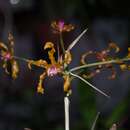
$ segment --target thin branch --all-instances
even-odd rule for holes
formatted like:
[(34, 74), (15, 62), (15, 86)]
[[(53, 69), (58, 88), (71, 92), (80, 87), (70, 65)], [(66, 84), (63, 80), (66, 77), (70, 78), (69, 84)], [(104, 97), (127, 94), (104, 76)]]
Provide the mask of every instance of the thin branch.
[(87, 64), (76, 67), (73, 68), (68, 71), (72, 72), (75, 71), (86, 68), (93, 67), (95, 66), (108, 64), (113, 63), (118, 63), (126, 61), (130, 61), (130, 58), (121, 58), (123, 59), (118, 59), (110, 60), (102, 62), (99, 62)]
[(100, 112), (98, 112), (92, 125), (91, 130), (94, 130), (98, 119), (100, 114)]
[(65, 130), (69, 130), (69, 106), (70, 102), (68, 97), (66, 97), (68, 96), (64, 97), (64, 105), (65, 109), (64, 107), (65, 111)]
[(71, 43), (67, 49), (67, 51), (70, 51), (76, 44), (86, 32), (87, 32), (88, 28), (84, 30), (75, 40)]
[[(31, 60), (24, 58), (16, 56), (13, 56), (15, 59), (23, 61), (27, 63), (29, 63)], [(44, 68), (41, 66), (37, 66), (36, 64), (32, 63), (30, 64), (34, 64), (33, 65), (41, 68)]]
[(86, 80), (84, 79), (80, 76), (70, 72), (70, 76), (71, 75), (78, 78), (91, 87), (100, 93), (108, 98), (110, 98), (110, 96), (109, 96), (105, 93), (99, 89), (94, 86)]
[(30, 60), (28, 59), (16, 56), (13, 56), (14, 59), (15, 57), (15, 59), (23, 61), (28, 63)]
[(62, 33), (60, 33), (60, 44), (64, 55), (65, 52), (65, 50), (64, 43)]

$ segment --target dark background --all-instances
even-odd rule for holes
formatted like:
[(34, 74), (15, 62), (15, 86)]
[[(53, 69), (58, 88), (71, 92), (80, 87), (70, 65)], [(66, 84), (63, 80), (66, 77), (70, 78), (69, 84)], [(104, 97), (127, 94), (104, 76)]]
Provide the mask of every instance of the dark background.
[[(52, 0), (0, 0), (0, 41), (7, 43), (8, 30), (12, 32), (15, 38), (15, 55), (21, 57), (37, 59), (43, 58), (47, 60), (46, 52), (43, 52), (43, 46), (46, 41), (52, 41), (56, 44), (58, 40), (57, 36), (54, 35), (50, 27), (50, 23), (55, 20), (64, 20), (64, 21), (75, 25), (75, 30), (69, 33), (64, 35), (65, 47), (67, 47), (85, 28), (89, 29), (87, 33), (72, 50), (73, 58), (73, 63), (71, 64), (71, 68), (78, 65), (81, 55), (88, 50), (100, 50), (107, 47), (109, 42), (112, 41), (116, 42), (121, 48), (121, 52), (119, 56), (122, 57), (127, 54), (127, 49), (129, 46), (129, 29), (130, 13), (129, 0)], [(42, 74), (42, 70), (34, 67), (32, 71), (29, 71), (26, 63), (19, 61), (20, 67), (20, 76), (14, 81), (8, 76), (4, 72), (2, 68), (0, 68), (0, 130), (22, 130), (27, 127), (33, 130), (64, 130), (64, 94), (62, 89), (63, 81), (61, 77), (47, 78), (44, 83), (46, 92), (43, 96), (36, 93), (36, 86), (40, 72)], [(70, 110), (71, 126), (71, 130), (85, 130), (90, 129), (97, 112), (100, 110), (101, 114), (97, 123), (97, 130), (108, 130), (113, 123), (117, 123), (119, 130), (129, 130), (130, 126), (129, 125), (129, 96), (130, 72), (122, 72), (117, 69), (117, 76), (115, 80), (108, 80), (107, 77), (108, 73), (101, 74), (95, 77), (90, 81), (97, 87), (103, 90), (112, 97), (109, 100), (81, 82), (75, 80), (72, 84), (73, 93), (70, 98), (71, 102)]]

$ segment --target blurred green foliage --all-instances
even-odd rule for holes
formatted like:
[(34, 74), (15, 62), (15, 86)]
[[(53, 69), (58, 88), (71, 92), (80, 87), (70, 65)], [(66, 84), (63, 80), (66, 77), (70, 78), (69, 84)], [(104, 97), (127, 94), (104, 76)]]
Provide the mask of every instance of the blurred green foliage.
[(79, 89), (80, 98), (79, 96), (80, 100), (80, 107), (79, 105), (81, 116), (80, 126), (81, 128), (79, 129), (84, 129), (88, 130), (87, 129), (89, 130), (91, 127), (95, 118), (97, 113), (96, 106), (95, 94), (93, 89), (89, 86), (88, 87), (85, 83), (81, 82), (80, 82), (78, 87)]

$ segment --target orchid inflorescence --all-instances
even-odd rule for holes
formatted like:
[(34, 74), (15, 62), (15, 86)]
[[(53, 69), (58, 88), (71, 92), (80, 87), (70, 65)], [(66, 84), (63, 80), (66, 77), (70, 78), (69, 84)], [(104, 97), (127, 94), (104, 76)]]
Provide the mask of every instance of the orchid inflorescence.
[[(7, 74), (11, 74), (12, 78), (15, 79), (17, 78), (19, 71), (19, 67), (17, 61), (18, 60), (22, 60), (28, 63), (28, 67), (31, 71), (33, 65), (38, 67), (43, 68), (43, 71), (39, 78), (38, 84), (37, 87), (37, 92), (43, 94), (44, 92), (44, 80), (48, 75), (48, 77), (52, 77), (56, 75), (60, 75), (64, 80), (64, 91), (67, 95), (67, 96), (71, 94), (71, 83), (72, 79), (77, 78), (81, 80), (94, 89), (107, 97), (110, 97), (102, 91), (97, 88), (85, 79), (87, 78), (91, 78), (97, 74), (101, 72), (101, 70), (108, 69), (112, 71), (112, 75), (108, 78), (112, 79), (115, 78), (116, 74), (115, 68), (114, 68), (113, 64), (118, 64), (121, 69), (122, 70), (129, 69), (130, 65), (126, 65), (128, 64), (124, 63), (130, 60), (130, 48), (128, 48), (128, 55), (124, 58), (120, 59), (115, 57), (111, 55), (111, 50), (116, 50), (113, 52), (117, 53), (120, 51), (119, 47), (113, 42), (109, 43), (108, 48), (103, 50), (103, 51), (98, 52), (94, 51), (89, 51), (85, 53), (81, 56), (81, 63), (82, 65), (69, 69), (68, 68), (69, 65), (72, 61), (71, 49), (76, 45), (81, 38), (87, 31), (87, 29), (86, 29), (78, 36), (76, 38), (68, 47), (69, 48), (65, 49), (62, 34), (65, 32), (69, 32), (73, 30), (74, 30), (74, 26), (70, 24), (65, 24), (64, 21), (55, 21), (51, 23), (51, 28), (52, 26), (53, 33), (60, 36), (60, 46), (62, 50), (62, 54), (60, 54), (57, 59), (54, 55), (56, 52), (56, 50), (54, 46), (54, 43), (50, 42), (46, 42), (44, 46), (44, 50), (48, 50), (48, 57), (50, 61), (50, 63), (49, 63), (45, 60), (41, 59), (37, 60), (27, 59), (20, 57), (14, 55), (14, 39), (11, 33), (9, 33), (8, 40), (9, 41), (8, 46), (2, 42), (0, 42), (0, 55), (2, 66)], [(93, 63), (89, 63), (87, 60), (88, 57), (93, 57), (97, 60)], [(85, 67), (86, 68), (90, 68), (95, 67), (94, 70), (86, 73)]]

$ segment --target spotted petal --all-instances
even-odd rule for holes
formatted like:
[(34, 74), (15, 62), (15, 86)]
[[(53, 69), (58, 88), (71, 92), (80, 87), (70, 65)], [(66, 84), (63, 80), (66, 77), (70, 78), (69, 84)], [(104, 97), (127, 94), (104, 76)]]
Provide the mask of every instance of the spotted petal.
[(44, 47), (44, 49), (50, 49), (48, 52), (49, 58), (51, 62), (51, 64), (56, 64), (56, 61), (54, 55), (55, 51), (54, 44), (51, 42), (47, 42)]
[(71, 93), (71, 89), (70, 86), (71, 80), (69, 75), (65, 75), (63, 76), (64, 80), (64, 92), (71, 94), (69, 93)]
[(64, 60), (65, 65), (66, 64), (70, 64), (71, 60), (72, 62), (72, 57), (70, 51), (66, 51), (65, 53)]
[(16, 60), (12, 59), (11, 64), (12, 69), (11, 67), (12, 71), (11, 69), (12, 73), (13, 74), (11, 74), (13, 79), (16, 79), (18, 75), (19, 71), (19, 67), (18, 64)]
[(120, 49), (116, 44), (117, 43), (111, 42), (109, 45), (109, 49), (108, 47), (109, 51), (111, 49), (115, 49), (116, 54), (117, 53), (121, 50)]
[(0, 42), (0, 50), (7, 51), (8, 49), (6, 45), (4, 43)]
[(37, 88), (37, 92), (43, 94), (44, 92), (43, 81), (46, 75), (46, 72), (44, 72), (44, 73), (40, 75), (39, 82)]
[(28, 63), (28, 68), (31, 69), (32, 69), (32, 65), (39, 66), (37, 67), (47, 68), (48, 67), (48, 63), (44, 60), (41, 59), (36, 61), (32, 60), (29, 60)]

